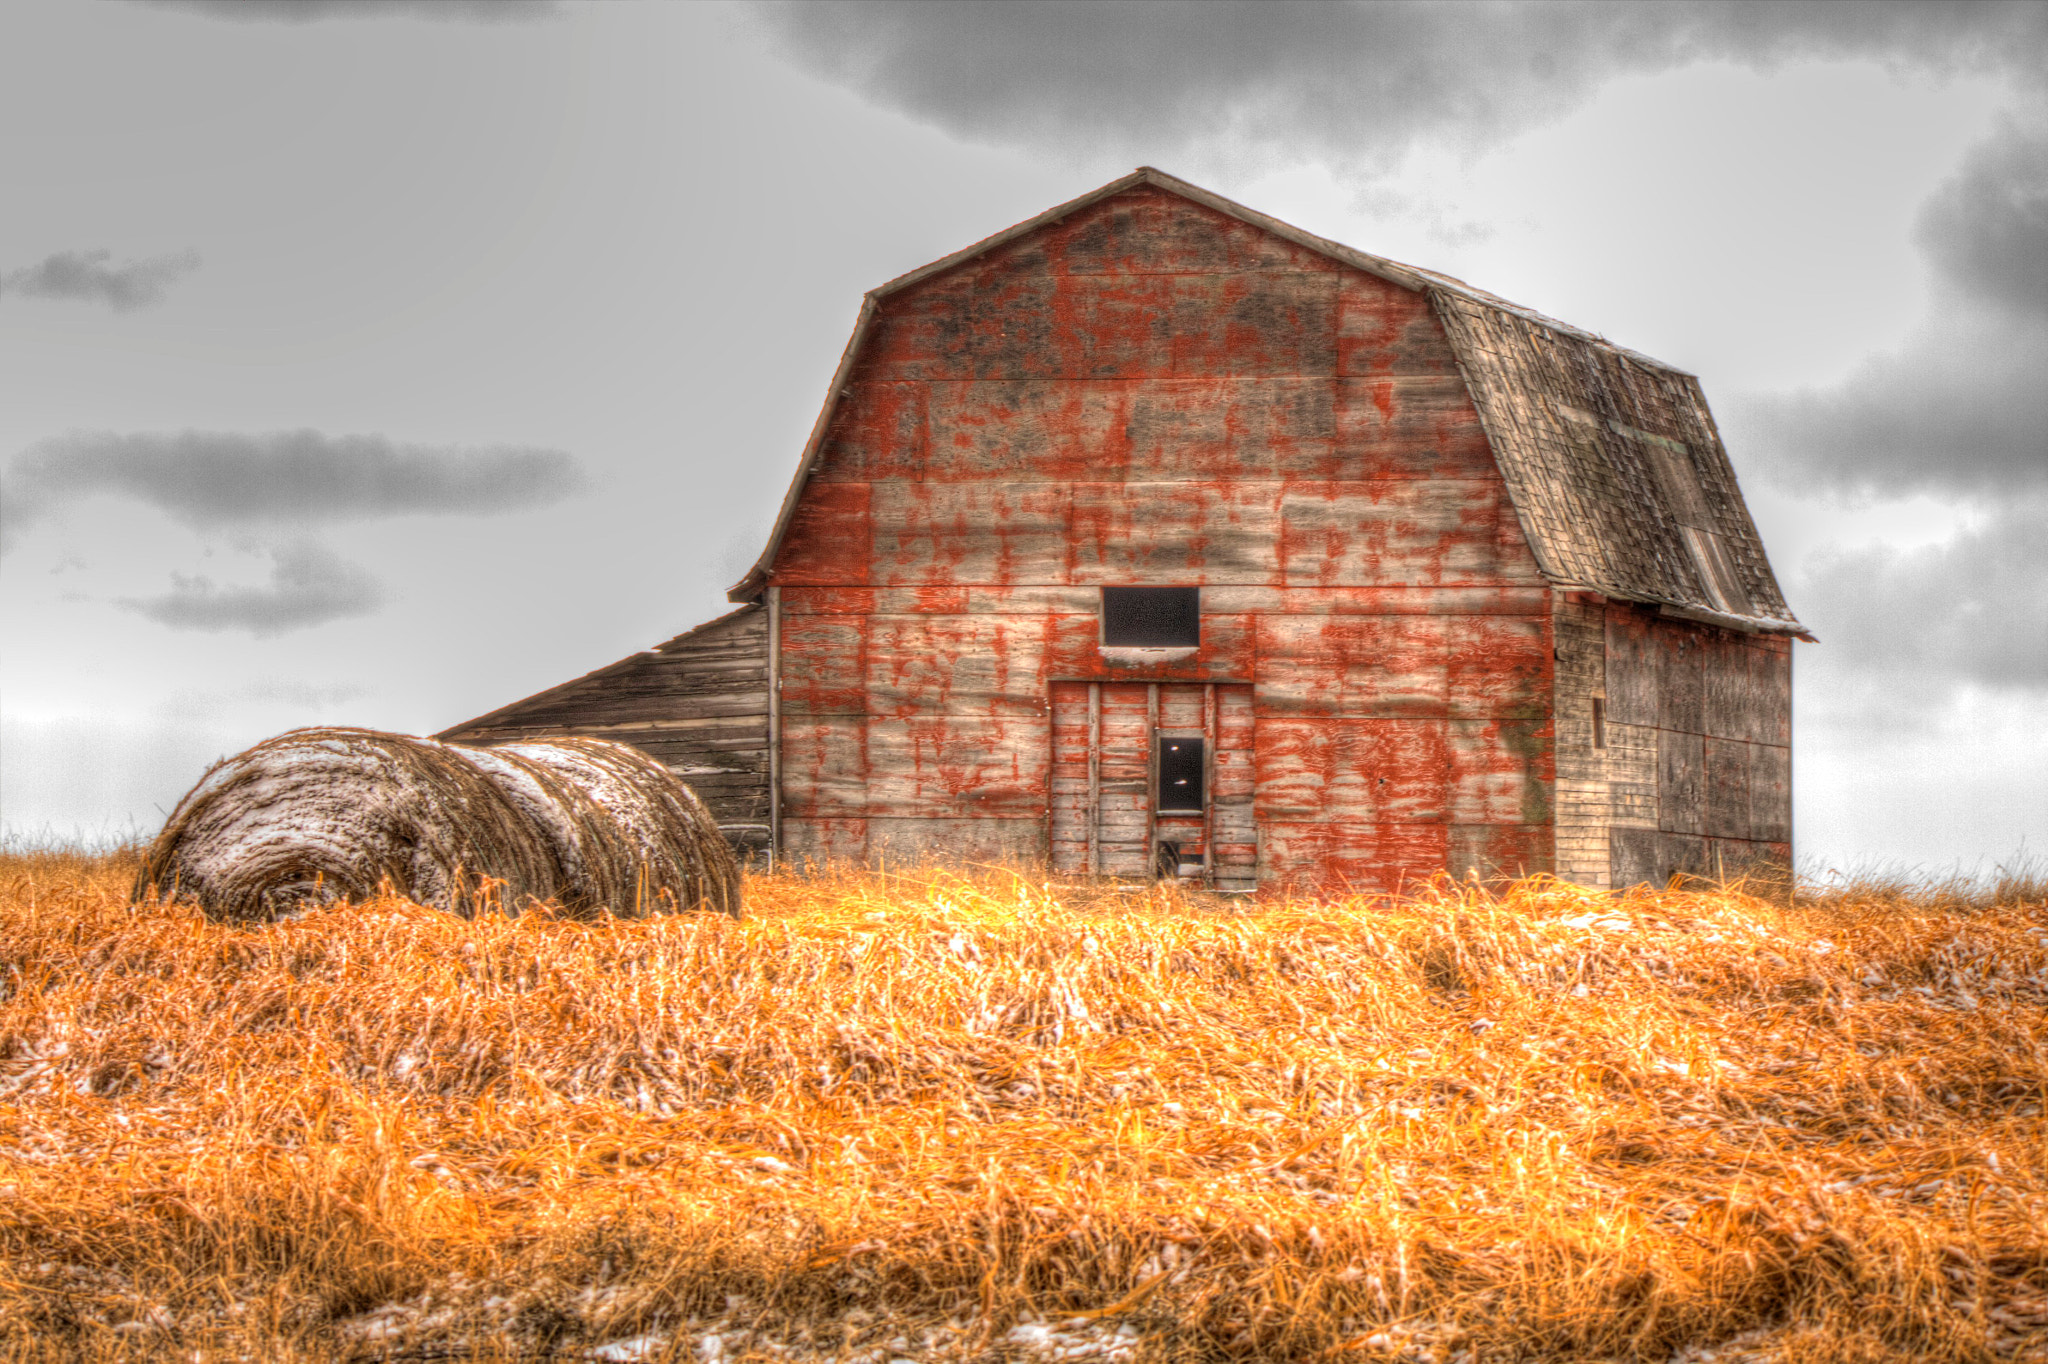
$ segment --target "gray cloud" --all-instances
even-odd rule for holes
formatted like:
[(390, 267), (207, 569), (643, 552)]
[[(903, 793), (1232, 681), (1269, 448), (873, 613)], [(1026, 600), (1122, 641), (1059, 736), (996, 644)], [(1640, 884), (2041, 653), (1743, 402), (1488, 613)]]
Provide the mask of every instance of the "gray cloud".
[(414, 513), (485, 515), (540, 505), (578, 490), (584, 481), (576, 462), (563, 451), (529, 447), (450, 448), (400, 444), (376, 435), (332, 435), (303, 430), (260, 434), (205, 432), (123, 434), (81, 431), (41, 442), (16, 457), (0, 484), (0, 528), (15, 532), (63, 503), (98, 494), (122, 495), (158, 508), (181, 523), (203, 530), (252, 523), (322, 523)]
[(1873, 357), (1835, 389), (1781, 395), (1730, 405), (1737, 422), (1751, 427), (1771, 473), (1788, 484), (1879, 496), (1926, 492), (1974, 498), (2048, 485), (2048, 299), (2048, 131), (2011, 121), (1969, 153), (1957, 174), (1937, 190), (1921, 212), (1916, 235), (1937, 275), (1932, 314), (1900, 351)]
[(1832, 389), (1729, 399), (1720, 406), (1745, 466), (1792, 488), (1879, 497), (1920, 494), (1981, 499), (2048, 485), (2048, 321), (1963, 315), (1932, 322), (1905, 349), (1866, 360), (1847, 382)]
[(1827, 664), (1837, 672), (1853, 672), (1891, 696), (1894, 707), (1918, 693), (1938, 693), (1962, 681), (1998, 688), (2048, 692), (2048, 555), (2043, 555), (2041, 526), (2048, 520), (2048, 494), (2007, 503), (1980, 525), (1941, 545), (1905, 550), (1881, 546), (1816, 554), (1795, 584), (1804, 618), (1826, 642)]
[(1437, 3), (1433, 0), (1327, 3), (1317, 0), (1052, 0), (1006, 4), (865, 0), (855, 4), (764, 0), (751, 10), (776, 46), (795, 63), (872, 101), (966, 138), (1008, 145), (1183, 152), (1204, 157), (1219, 146), (1269, 162), (1319, 160), (1360, 168), (1389, 164), (1418, 141), (1435, 140), (1478, 147), (1570, 111), (1610, 78), (1720, 59), (1760, 67), (1806, 58), (1869, 58), (1935, 69), (1999, 69), (2039, 85), (2048, 47), (2048, 7), (2028, 0), (1794, 0), (1772, 4), (1711, 0), (1683, 4), (1569, 0), (1552, 3)]
[(2048, 136), (2010, 123), (1970, 153), (1960, 173), (1940, 190), (1922, 212), (1918, 235), (1922, 246), (1950, 282), (1964, 294), (2002, 309), (2025, 312), (2048, 320)]
[(117, 311), (127, 311), (161, 302), (171, 285), (201, 264), (196, 252), (170, 254), (111, 266), (109, 250), (55, 253), (37, 264), (0, 274), (0, 293), (10, 292), (26, 297), (87, 300), (106, 303)]
[(247, 23), (309, 23), (332, 19), (374, 19), (395, 18), (487, 23), (520, 22), (557, 17), (562, 11), (556, 0), (138, 0), (152, 7), (185, 11), (210, 18)]
[(171, 629), (215, 632), (237, 630), (266, 637), (375, 611), (385, 600), (381, 587), (366, 571), (314, 543), (301, 541), (273, 549), (270, 582), (266, 587), (221, 587), (205, 576), (172, 574), (172, 591), (154, 598), (122, 600), (119, 604)]

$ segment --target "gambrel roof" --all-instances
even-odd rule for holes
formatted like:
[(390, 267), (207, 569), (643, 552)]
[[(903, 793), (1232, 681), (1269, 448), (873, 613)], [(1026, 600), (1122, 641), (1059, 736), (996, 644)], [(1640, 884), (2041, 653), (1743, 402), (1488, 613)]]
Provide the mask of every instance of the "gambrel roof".
[(1660, 606), (1667, 612), (1750, 632), (1806, 635), (1782, 597), (1696, 377), (1442, 274), (1398, 263), (1319, 237), (1151, 168), (1142, 169), (869, 292), (761, 559), (728, 594), (733, 601), (752, 601), (761, 593), (877, 312), (888, 297), (1120, 193), (1145, 185), (1171, 193), (1406, 289), (1425, 294), (1448, 337), (1538, 566), (1552, 584)]

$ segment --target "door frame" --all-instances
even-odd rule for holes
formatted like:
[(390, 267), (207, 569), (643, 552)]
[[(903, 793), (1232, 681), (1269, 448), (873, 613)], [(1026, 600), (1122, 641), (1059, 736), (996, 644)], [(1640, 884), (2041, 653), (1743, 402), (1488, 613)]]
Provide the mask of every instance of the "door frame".
[(1146, 685), (1148, 749), (1146, 757), (1147, 817), (1146, 849), (1153, 859), (1157, 854), (1159, 740), (1164, 736), (1160, 724), (1160, 688), (1164, 686), (1202, 687), (1202, 726), (1198, 732), (1176, 726), (1172, 735), (1203, 738), (1202, 885), (1213, 885), (1216, 873), (1214, 849), (1214, 782), (1219, 714), (1217, 687), (1254, 687), (1250, 680), (1231, 678), (1186, 678), (1052, 676), (1045, 679), (1048, 757), (1044, 836), (1047, 858), (1051, 859), (1053, 809), (1052, 772), (1058, 760), (1053, 720), (1053, 688), (1060, 685), (1088, 686), (1088, 733), (1087, 850), (1084, 876), (1101, 877), (1100, 834), (1101, 687), (1105, 685)]

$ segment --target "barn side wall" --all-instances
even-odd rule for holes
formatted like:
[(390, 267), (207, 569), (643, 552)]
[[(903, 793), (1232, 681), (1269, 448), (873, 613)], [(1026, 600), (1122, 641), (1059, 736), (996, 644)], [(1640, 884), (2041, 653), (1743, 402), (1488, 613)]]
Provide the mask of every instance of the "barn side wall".
[(595, 674), (544, 693), (438, 736), (455, 742), (487, 744), (581, 734), (631, 744), (662, 762), (699, 796), (737, 851), (760, 858), (769, 846), (771, 817), (768, 763), (768, 612), (755, 608), (739, 611)]
[[(1557, 672), (1558, 875), (1585, 885), (1618, 888), (1643, 882), (1663, 885), (1674, 872), (1725, 878), (1747, 873), (1770, 876), (1791, 864), (1791, 641), (1781, 636), (1746, 635), (1659, 616), (1650, 609), (1579, 594), (1560, 594), (1556, 610)], [(1594, 743), (1594, 701), (1600, 702), (1604, 747)]]
[[(1044, 856), (1055, 680), (1253, 683), (1260, 880), (1382, 887), (1439, 869), (1544, 870), (1552, 866), (1552, 594), (1538, 573), (1441, 327), (1424, 298), (1169, 194), (1134, 189), (882, 301), (769, 579), (779, 589), (783, 848), (794, 861)], [(1181, 657), (1115, 655), (1099, 647), (1100, 584), (1201, 586), (1205, 616), (1201, 649)]]

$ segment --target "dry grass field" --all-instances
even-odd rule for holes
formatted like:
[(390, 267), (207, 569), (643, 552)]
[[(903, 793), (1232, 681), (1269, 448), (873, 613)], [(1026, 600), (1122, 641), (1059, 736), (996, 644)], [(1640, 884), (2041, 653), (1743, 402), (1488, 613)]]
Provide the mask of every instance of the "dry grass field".
[(2048, 1360), (2048, 906), (2038, 880), (1982, 891), (1848, 887), (1786, 909), (1735, 893), (1594, 894), (1536, 879), (1496, 896), (1445, 884), (1402, 899), (1235, 903), (1156, 889), (1064, 886), (998, 870), (749, 880), (747, 919), (465, 921), (390, 900), (244, 929), (125, 900), (133, 859), (20, 852), (0, 859), (0, 1359), (1092, 1360)]

